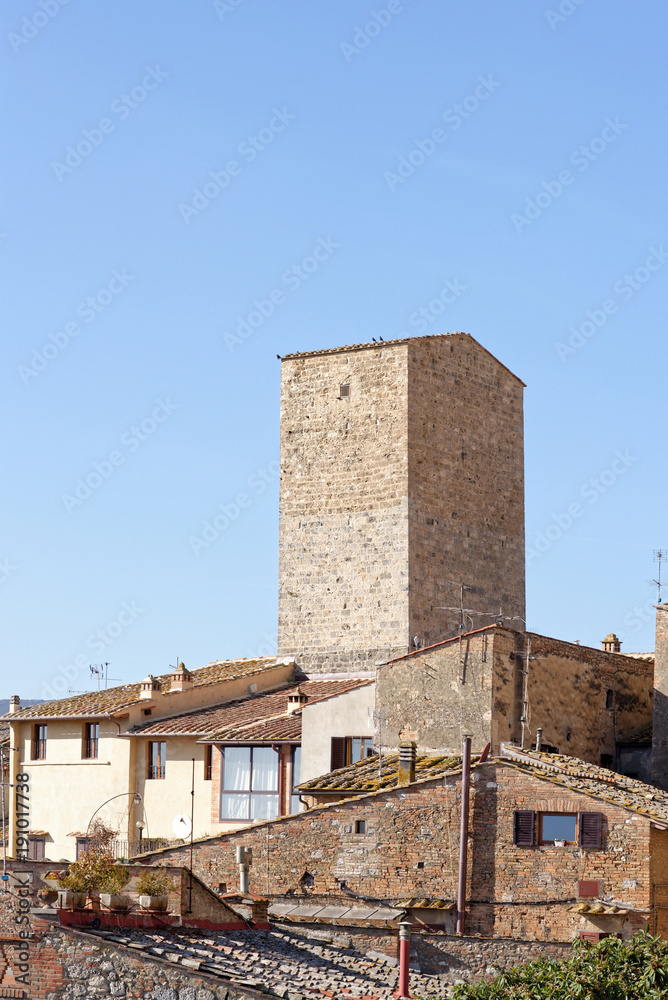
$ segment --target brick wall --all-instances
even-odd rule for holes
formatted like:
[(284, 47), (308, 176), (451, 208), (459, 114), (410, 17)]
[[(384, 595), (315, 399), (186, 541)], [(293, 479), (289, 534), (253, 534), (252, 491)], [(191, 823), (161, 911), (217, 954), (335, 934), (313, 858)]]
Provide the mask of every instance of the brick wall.
[[(602, 894), (611, 896), (630, 907), (648, 911), (651, 904), (650, 821), (609, 803), (563, 789), (504, 763), (490, 763), (474, 770), (471, 800), (471, 839), (467, 896), (470, 902), (467, 927), (471, 933), (526, 939), (567, 941), (582, 930), (621, 931), (627, 936), (648, 922), (647, 912), (621, 918), (578, 914), (570, 909), (577, 901), (579, 879), (599, 880)], [(341, 879), (356, 894), (392, 900), (408, 896), (456, 898), (460, 804), (459, 777), (446, 782), (427, 782), (321, 808), (195, 844), (193, 868), (207, 884), (232, 883), (236, 876), (235, 844), (253, 847), (250, 890), (266, 895), (303, 895), (302, 878), (306, 872), (314, 878), (313, 893), (341, 895)], [(603, 846), (601, 850), (549, 846), (522, 848), (513, 846), (513, 813), (514, 809), (603, 812)], [(170, 848), (154, 855), (155, 860), (177, 865), (185, 863), (186, 851)], [(355, 834), (356, 819), (366, 819), (366, 834)]]

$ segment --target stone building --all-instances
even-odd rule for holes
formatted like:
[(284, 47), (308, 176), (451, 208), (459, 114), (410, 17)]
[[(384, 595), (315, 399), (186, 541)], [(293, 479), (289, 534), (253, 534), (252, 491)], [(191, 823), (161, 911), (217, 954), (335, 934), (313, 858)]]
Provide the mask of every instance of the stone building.
[(286, 355), (282, 365), (278, 655), (293, 655), (305, 673), (367, 669), (377, 661), (403, 655), (416, 645), (429, 645), (462, 629), (487, 624), (501, 616), (506, 623), (521, 629), (525, 624), (523, 425), (523, 383), (468, 334), (455, 333)]

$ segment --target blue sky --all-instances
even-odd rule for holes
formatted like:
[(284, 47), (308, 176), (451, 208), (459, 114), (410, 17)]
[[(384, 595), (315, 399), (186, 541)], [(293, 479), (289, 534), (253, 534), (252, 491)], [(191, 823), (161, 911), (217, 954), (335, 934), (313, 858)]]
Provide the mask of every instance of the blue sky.
[[(639, 12), (620, 0), (532, 3), (323, 0), (236, 0), (87, 4), (77, 0), (7, 0), (0, 31), (6, 92), (0, 249), (3, 259), (4, 362), (2, 376), (4, 494), (0, 565), (5, 694), (37, 697), (89, 688), (88, 664), (110, 661), (109, 677), (128, 680), (166, 671), (177, 655), (188, 665), (275, 650), (277, 569), (279, 365), (276, 355), (385, 337), (462, 330), (470, 333), (526, 382), (527, 624), (535, 631), (596, 646), (610, 629), (624, 638), (623, 650), (653, 650), (654, 550), (668, 545), (661, 502), (667, 478), (662, 442), (668, 242), (666, 197), (665, 4), (648, 0)], [(224, 505), (230, 525), (203, 548), (191, 544)], [(442, 308), (445, 282), (458, 290)], [(238, 493), (250, 499), (235, 513)]]

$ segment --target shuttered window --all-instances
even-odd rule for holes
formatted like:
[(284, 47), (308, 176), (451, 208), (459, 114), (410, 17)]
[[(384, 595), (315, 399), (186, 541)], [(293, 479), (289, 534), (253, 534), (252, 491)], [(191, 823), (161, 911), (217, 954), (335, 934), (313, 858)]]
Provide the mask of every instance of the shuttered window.
[(533, 846), (534, 842), (535, 812), (530, 810), (518, 811), (514, 811), (514, 828), (513, 843), (517, 846)]
[(591, 848), (600, 848), (602, 844), (602, 813), (580, 813), (579, 820), (579, 833), (580, 847)]
[(346, 737), (333, 737), (331, 740), (331, 770), (336, 770), (346, 766)]

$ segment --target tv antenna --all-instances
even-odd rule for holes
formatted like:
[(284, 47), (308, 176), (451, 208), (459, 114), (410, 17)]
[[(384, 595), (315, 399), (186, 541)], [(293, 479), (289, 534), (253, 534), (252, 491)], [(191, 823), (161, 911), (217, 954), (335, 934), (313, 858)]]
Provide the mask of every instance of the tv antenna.
[(659, 549), (653, 551), (654, 561), (658, 563), (658, 570), (657, 579), (653, 579), (651, 582), (657, 586), (657, 603), (661, 604), (661, 563), (668, 555), (668, 551)]
[[(95, 677), (97, 680), (98, 691), (101, 690), (101, 685), (104, 680), (104, 688), (106, 691), (108, 684), (108, 672), (109, 662), (105, 662), (100, 664), (93, 664), (89, 665), (89, 669), (91, 677)], [(110, 678), (114, 681), (119, 679)]]

